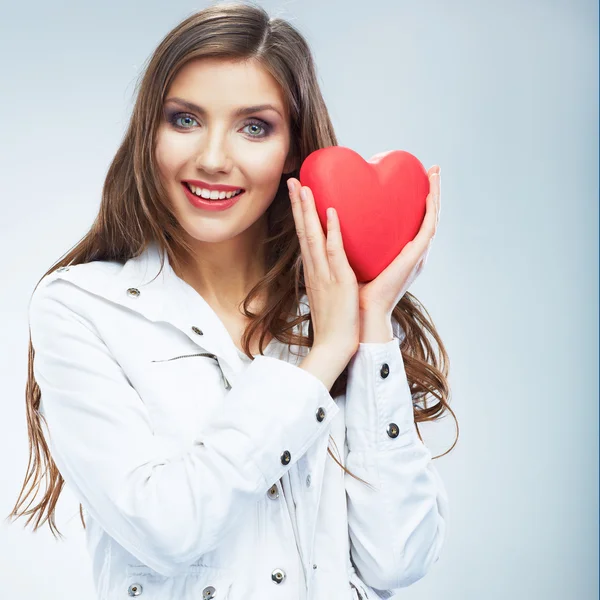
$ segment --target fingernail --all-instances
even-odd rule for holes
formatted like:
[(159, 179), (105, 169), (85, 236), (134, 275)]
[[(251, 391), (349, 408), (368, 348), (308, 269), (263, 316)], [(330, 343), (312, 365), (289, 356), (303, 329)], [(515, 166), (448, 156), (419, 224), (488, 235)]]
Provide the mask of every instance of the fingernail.
[(293, 193), (294, 191), (294, 182), (290, 179), (288, 179), (287, 182), (288, 189), (290, 193)]
[(306, 201), (307, 199), (307, 192), (305, 188), (302, 188), (300, 191), (300, 195), (302, 200)]

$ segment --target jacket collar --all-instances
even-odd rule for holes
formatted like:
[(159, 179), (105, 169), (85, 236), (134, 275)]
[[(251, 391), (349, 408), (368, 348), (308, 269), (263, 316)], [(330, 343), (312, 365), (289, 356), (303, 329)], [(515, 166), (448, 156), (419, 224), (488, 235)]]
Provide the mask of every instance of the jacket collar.
[[(161, 321), (174, 325), (205, 350), (226, 361), (235, 373), (243, 366), (233, 340), (217, 314), (197, 291), (176, 275), (169, 262), (166, 253), (162, 253), (153, 241), (139, 256), (131, 258), (124, 264), (113, 261), (95, 261), (61, 268), (54, 272), (56, 277), (67, 280), (85, 290), (138, 313), (155, 322)], [(306, 293), (302, 298), (298, 314), (305, 314), (308, 309)], [(161, 272), (161, 253), (164, 257), (164, 266)], [(275, 339), (271, 343), (275, 345), (281, 343)]]

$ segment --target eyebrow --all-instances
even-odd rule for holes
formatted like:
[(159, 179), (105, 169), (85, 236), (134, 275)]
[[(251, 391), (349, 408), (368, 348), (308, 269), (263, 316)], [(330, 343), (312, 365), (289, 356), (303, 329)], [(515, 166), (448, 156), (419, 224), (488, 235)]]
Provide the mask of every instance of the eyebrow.
[[(245, 107), (241, 107), (237, 109), (233, 113), (235, 117), (248, 115), (249, 114), (266, 110), (271, 110), (275, 112), (283, 118), (283, 116), (279, 110), (270, 104), (260, 104), (262, 105), (257, 105)], [(203, 108), (193, 103), (177, 97), (170, 97), (165, 100), (165, 104), (169, 102), (177, 103), (185, 107), (189, 110), (196, 112), (204, 116), (206, 115), (206, 110)]]

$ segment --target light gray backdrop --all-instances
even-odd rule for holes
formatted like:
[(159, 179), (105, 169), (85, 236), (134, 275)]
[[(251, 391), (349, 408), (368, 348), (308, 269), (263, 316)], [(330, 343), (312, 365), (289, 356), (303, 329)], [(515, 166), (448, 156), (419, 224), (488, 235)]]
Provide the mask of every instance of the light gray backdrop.
[[(426, 268), (411, 289), (428, 308), (451, 356), (452, 405), (459, 419), (460, 439), (453, 452), (435, 462), (447, 485), (452, 511), (444, 554), (427, 576), (397, 596), (415, 600), (592, 600), (598, 593), (598, 6), (591, 0), (414, 1), (277, 0), (261, 2), (272, 13), (292, 20), (313, 47), (322, 86), (340, 142), (367, 157), (387, 149), (407, 149), (428, 166), (442, 165), (442, 211), (439, 229)], [(2, 188), (0, 238), (2, 261), (0, 376), (2, 383), (0, 518), (10, 513), (25, 474), (28, 447), (24, 404), (27, 340), (26, 303), (39, 276), (86, 232), (97, 211), (103, 179), (123, 134), (131, 109), (135, 80), (145, 59), (172, 26), (207, 3), (172, 0), (3, 3), (0, 9), (0, 171)], [(23, 530), (24, 520), (0, 525), (0, 598), (75, 600), (92, 597), (93, 589), (77, 503), (68, 488), (61, 498), (57, 522), (67, 541), (55, 542), (46, 526), (35, 534)], [(452, 417), (422, 431), (435, 454), (445, 451), (455, 437)]]

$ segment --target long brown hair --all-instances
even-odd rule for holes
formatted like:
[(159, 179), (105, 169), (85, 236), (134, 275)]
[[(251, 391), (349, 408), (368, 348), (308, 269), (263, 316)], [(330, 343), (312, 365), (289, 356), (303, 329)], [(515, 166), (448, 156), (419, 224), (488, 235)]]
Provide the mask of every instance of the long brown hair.
[[(52, 266), (41, 279), (59, 267), (102, 260), (124, 262), (142, 253), (153, 240), (165, 254), (176, 272), (193, 254), (172, 211), (155, 162), (155, 142), (166, 93), (179, 70), (190, 60), (205, 57), (239, 60), (254, 59), (274, 77), (283, 90), (291, 123), (290, 164), (296, 165), (289, 175), (299, 179), (299, 168), (306, 156), (317, 149), (337, 145), (337, 139), (318, 84), (311, 51), (302, 35), (284, 19), (269, 17), (265, 10), (252, 4), (222, 3), (207, 8), (187, 18), (166, 35), (148, 61), (136, 88), (136, 100), (128, 128), (107, 173), (98, 214), (88, 233), (61, 259)], [(243, 312), (250, 321), (242, 337), (242, 346), (250, 358), (250, 343), (258, 336), (261, 355), (268, 334), (284, 343), (312, 347), (313, 335), (310, 313), (298, 317), (295, 311), (305, 290), (301, 254), (286, 184), (287, 177), (282, 175), (278, 191), (267, 211), (268, 233), (265, 239), (266, 273), (243, 301)], [(449, 408), (448, 357), (429, 315), (413, 295), (407, 292), (393, 310), (393, 319), (406, 335), (399, 341), (414, 405), (415, 423), (438, 419)], [(35, 518), (34, 531), (48, 520), (52, 534), (62, 536), (55, 523), (55, 507), (65, 482), (51, 456), (42, 431), (39, 409), (41, 393), (33, 374), (34, 351), (30, 336), (28, 356), (28, 374), (25, 394), (29, 444), (29, 461), (23, 486), (9, 518), (29, 515), (25, 527)], [(329, 391), (334, 397), (346, 391), (347, 367)], [(248, 309), (258, 297), (267, 297), (264, 307), (257, 315)], [(29, 509), (45, 476), (46, 489), (40, 502)], [(292, 329), (308, 320), (308, 336), (296, 335)], [(438, 402), (428, 407), (427, 395), (434, 396)], [(328, 448), (331, 458), (351, 475), (334, 455)], [(439, 356), (435, 356), (430, 336), (438, 348)], [(18, 512), (31, 494), (29, 504)], [(80, 503), (80, 513), (84, 528), (83, 511)]]

